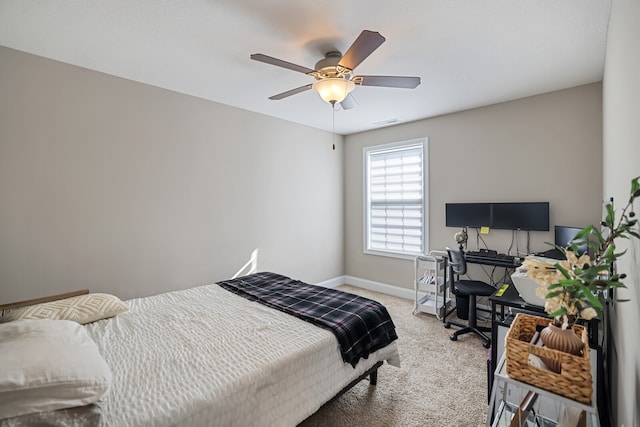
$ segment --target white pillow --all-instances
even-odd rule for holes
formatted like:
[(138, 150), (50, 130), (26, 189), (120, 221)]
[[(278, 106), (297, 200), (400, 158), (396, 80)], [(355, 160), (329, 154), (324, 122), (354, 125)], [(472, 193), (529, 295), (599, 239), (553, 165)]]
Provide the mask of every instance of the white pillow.
[(87, 334), (83, 326), (73, 321), (41, 319), (42, 320), (18, 320), (0, 325), (0, 419), (31, 413), (85, 405), (96, 402), (108, 391), (112, 378), (110, 369), (100, 354), (97, 346)]
[(0, 322), (6, 322), (24, 319), (38, 319), (71, 320), (84, 324), (107, 318), (112, 317), (128, 310), (128, 305), (113, 295), (101, 293), (93, 293), (63, 299), (45, 303), (36, 304), (10, 310), (0, 318)]

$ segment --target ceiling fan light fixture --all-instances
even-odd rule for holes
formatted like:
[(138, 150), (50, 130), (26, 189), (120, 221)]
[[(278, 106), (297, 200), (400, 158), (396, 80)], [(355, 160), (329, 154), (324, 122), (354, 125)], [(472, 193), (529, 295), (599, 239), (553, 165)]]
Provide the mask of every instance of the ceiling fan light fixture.
[(333, 105), (337, 102), (342, 102), (346, 97), (355, 87), (354, 82), (343, 78), (324, 78), (313, 83), (312, 87), (320, 96), (324, 101)]

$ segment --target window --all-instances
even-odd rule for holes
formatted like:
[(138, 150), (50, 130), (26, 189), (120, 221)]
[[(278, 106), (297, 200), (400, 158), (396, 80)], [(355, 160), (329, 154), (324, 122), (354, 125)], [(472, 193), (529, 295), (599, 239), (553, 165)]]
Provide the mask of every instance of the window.
[(426, 189), (425, 180), (426, 173), (425, 164), (427, 139), (420, 139), (373, 147), (364, 147), (365, 193), (365, 252), (374, 253), (384, 253), (389, 255), (414, 256), (425, 252), (427, 218), (425, 212)]

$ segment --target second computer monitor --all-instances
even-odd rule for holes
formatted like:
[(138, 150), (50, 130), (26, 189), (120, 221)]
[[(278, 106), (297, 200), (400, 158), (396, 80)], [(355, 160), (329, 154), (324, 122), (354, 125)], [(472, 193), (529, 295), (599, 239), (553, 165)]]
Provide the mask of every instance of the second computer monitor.
[(478, 228), (491, 225), (491, 203), (447, 203), (445, 206), (445, 218), (447, 227), (467, 227)]
[(491, 224), (492, 228), (499, 229), (539, 231), (549, 231), (549, 202), (518, 202), (516, 203), (492, 203), (492, 220)]
[[(569, 243), (582, 229), (577, 227), (555, 226), (554, 228), (555, 234), (555, 238), (554, 242), (556, 246), (559, 246), (565, 248), (569, 247)], [(579, 246), (578, 249), (578, 255), (582, 255), (588, 251), (588, 247), (586, 243)]]

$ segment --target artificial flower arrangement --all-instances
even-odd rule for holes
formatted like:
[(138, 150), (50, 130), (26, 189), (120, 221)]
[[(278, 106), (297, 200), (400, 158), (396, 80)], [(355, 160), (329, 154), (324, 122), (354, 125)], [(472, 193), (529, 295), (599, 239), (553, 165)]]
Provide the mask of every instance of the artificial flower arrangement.
[[(589, 226), (580, 231), (570, 243), (568, 248), (557, 247), (565, 254), (565, 260), (550, 264), (530, 259), (526, 260), (522, 263), (527, 269), (527, 275), (538, 283), (537, 295), (545, 299), (545, 310), (553, 319), (553, 325), (562, 329), (570, 329), (579, 318), (589, 320), (597, 316), (602, 316), (605, 301), (621, 302), (613, 299), (609, 290), (624, 287), (622, 280), (626, 278), (626, 274), (616, 272), (614, 268), (616, 262), (625, 252), (616, 253), (615, 239), (628, 239), (632, 237), (640, 239), (633, 207), (634, 200), (640, 196), (639, 176), (631, 181), (630, 197), (617, 220), (612, 199), (606, 206), (606, 215), (601, 224), (602, 231), (593, 226)], [(576, 255), (578, 247), (587, 243), (592, 256), (587, 253), (580, 256)]]

